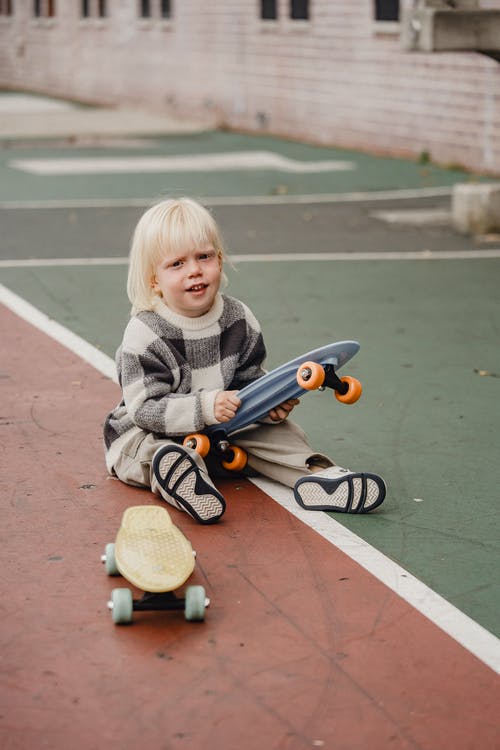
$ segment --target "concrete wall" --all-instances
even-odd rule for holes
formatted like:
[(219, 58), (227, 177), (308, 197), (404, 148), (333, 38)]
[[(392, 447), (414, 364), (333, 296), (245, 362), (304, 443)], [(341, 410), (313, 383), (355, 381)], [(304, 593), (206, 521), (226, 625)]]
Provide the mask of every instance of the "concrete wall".
[[(55, 19), (32, 19), (32, 0), (16, 0), (13, 18), (0, 17), (0, 85), (28, 89), (100, 103), (142, 103), (179, 114), (214, 113), (220, 123), (235, 128), (276, 133), (315, 142), (397, 154), (418, 155), (426, 151), (438, 162), (451, 163), (500, 174), (500, 63), (476, 52), (432, 53), (404, 52), (395, 25), (374, 24), (372, 0), (311, 0), (311, 21), (304, 22), (288, 20), (288, 0), (279, 0), (279, 21), (259, 21), (258, 0), (172, 0), (174, 14), (171, 22), (138, 20), (136, 0), (107, 0), (111, 16), (104, 20), (80, 20), (78, 3), (58, 2)], [(500, 0), (482, 0), (481, 7), (500, 8)]]

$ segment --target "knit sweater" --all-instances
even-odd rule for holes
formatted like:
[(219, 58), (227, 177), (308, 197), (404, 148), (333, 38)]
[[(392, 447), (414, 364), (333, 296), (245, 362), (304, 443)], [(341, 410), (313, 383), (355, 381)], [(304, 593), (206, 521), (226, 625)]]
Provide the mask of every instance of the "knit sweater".
[(201, 317), (190, 318), (173, 313), (159, 298), (153, 311), (143, 311), (132, 317), (127, 326), (116, 356), (116, 366), (123, 399), (105, 420), (104, 435), (107, 468), (110, 472), (120, 452), (142, 432), (153, 433), (159, 437), (180, 437), (215, 423), (214, 406), (216, 394), (222, 390), (239, 390), (265, 373), (263, 366), (266, 352), (259, 323), (246, 305), (235, 298), (219, 294), (210, 311)]

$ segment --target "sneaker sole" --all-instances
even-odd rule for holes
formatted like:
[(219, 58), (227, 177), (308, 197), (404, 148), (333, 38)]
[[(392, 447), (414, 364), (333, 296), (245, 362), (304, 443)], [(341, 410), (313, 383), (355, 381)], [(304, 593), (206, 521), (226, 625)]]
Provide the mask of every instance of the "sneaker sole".
[(153, 470), (157, 480), (166, 493), (183, 509), (200, 523), (209, 524), (217, 522), (224, 512), (226, 507), (224, 499), (211, 484), (205, 480), (198, 466), (188, 453), (183, 448), (168, 447), (156, 454), (153, 459)]
[(294, 488), (294, 496), (299, 505), (307, 510), (315, 510), (350, 513), (367, 513), (380, 506), (385, 498), (386, 490), (383, 480), (378, 476), (366, 473), (360, 474), (351, 474), (347, 477), (336, 480), (330, 479), (321, 479), (315, 480), (310, 476), (299, 479)]

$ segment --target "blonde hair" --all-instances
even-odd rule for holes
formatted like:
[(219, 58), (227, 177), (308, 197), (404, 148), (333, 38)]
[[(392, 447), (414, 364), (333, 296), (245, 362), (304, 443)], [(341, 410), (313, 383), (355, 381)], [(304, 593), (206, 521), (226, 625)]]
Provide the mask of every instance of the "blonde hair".
[(140, 219), (135, 229), (131, 245), (127, 286), (127, 292), (132, 305), (131, 315), (141, 311), (153, 309), (156, 296), (151, 285), (157, 265), (166, 257), (180, 255), (190, 248), (212, 244), (218, 255), (222, 266), (224, 259), (224, 253), (218, 226), (209, 212), (194, 199), (184, 198), (164, 200), (148, 209)]

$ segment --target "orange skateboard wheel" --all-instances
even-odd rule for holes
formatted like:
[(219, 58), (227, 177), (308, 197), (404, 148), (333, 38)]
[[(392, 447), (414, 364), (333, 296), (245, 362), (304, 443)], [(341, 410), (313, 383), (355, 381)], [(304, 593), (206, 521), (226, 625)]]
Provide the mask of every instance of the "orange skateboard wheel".
[(196, 433), (186, 436), (183, 441), (183, 445), (190, 448), (194, 449), (202, 457), (207, 456), (210, 450), (210, 439), (205, 435)]
[(232, 451), (233, 457), (231, 461), (222, 461), (222, 466), (226, 469), (232, 471), (239, 471), (243, 470), (247, 463), (247, 455), (246, 451), (238, 446), (230, 445), (227, 451)]
[(310, 361), (302, 364), (297, 371), (297, 382), (299, 386), (306, 390), (314, 390), (319, 388), (323, 385), (325, 378), (325, 371), (322, 365), (312, 361)]
[(362, 393), (362, 386), (360, 381), (353, 377), (349, 376), (345, 376), (341, 378), (341, 382), (348, 384), (348, 389), (346, 393), (342, 394), (335, 390), (335, 396), (337, 400), (345, 404), (353, 404), (359, 399)]

